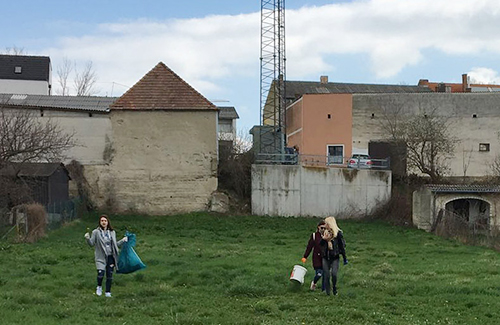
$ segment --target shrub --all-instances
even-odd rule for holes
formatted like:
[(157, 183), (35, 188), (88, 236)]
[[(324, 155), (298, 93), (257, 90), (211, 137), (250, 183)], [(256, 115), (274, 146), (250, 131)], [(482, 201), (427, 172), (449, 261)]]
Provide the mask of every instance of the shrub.
[(41, 238), (45, 236), (45, 231), (47, 223), (47, 215), (44, 207), (40, 204), (36, 203), (28, 204), (26, 206), (27, 223), (28, 223), (27, 229), (28, 231), (26, 235), (24, 241), (32, 243), (37, 241)]

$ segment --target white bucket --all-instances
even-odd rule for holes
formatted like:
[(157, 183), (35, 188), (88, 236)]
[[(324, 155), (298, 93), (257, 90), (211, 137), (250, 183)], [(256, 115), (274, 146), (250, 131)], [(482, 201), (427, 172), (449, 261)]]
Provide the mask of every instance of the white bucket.
[(293, 269), (290, 276), (290, 280), (294, 280), (299, 282), (302, 284), (304, 283), (304, 279), (306, 272), (307, 274), (307, 269), (304, 267), (300, 265), (294, 265)]

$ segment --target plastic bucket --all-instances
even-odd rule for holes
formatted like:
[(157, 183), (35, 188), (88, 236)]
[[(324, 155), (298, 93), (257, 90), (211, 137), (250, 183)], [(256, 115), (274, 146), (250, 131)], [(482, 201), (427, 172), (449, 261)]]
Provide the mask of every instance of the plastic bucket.
[(300, 282), (302, 284), (304, 283), (304, 279), (306, 272), (307, 274), (307, 269), (304, 267), (300, 265), (294, 265), (293, 269), (290, 276), (290, 280), (292, 280)]

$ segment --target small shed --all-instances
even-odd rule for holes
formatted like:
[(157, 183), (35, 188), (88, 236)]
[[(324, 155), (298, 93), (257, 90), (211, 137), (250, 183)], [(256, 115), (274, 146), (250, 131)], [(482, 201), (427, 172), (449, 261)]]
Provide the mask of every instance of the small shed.
[(70, 178), (69, 173), (64, 164), (60, 163), (13, 163), (5, 167), (8, 171), (1, 174), (15, 176), (18, 180), (24, 182), (30, 190), (33, 201), (45, 205), (69, 200), (69, 182)]
[(413, 192), (413, 223), (419, 228), (428, 231), (433, 231), (444, 218), (450, 218), (461, 219), (471, 227), (475, 227), (480, 226), (487, 230), (500, 227), (500, 223), (497, 210), (500, 205), (500, 186), (494, 185), (462, 185), (433, 184), (424, 186), (420, 190)]

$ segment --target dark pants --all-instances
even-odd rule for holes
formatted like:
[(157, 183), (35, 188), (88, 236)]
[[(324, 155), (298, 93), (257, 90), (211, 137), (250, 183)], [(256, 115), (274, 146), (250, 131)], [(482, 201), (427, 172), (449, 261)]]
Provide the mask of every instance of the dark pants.
[[(327, 294), (330, 295), (332, 288), (335, 294), (336, 290), (337, 277), (339, 266), (339, 258), (336, 258), (332, 260), (328, 260), (325, 258), (322, 259), (323, 267), (323, 283)], [(330, 282), (330, 276), (331, 278), (331, 285)], [(332, 283), (332, 287), (331, 286)]]
[(111, 287), (112, 283), (113, 273), (115, 266), (115, 261), (113, 256), (109, 255), (106, 259), (106, 270), (97, 270), (97, 284), (98, 286), (102, 286), (103, 278), (104, 278), (104, 274), (106, 274), (106, 285), (105, 292), (111, 292)]

